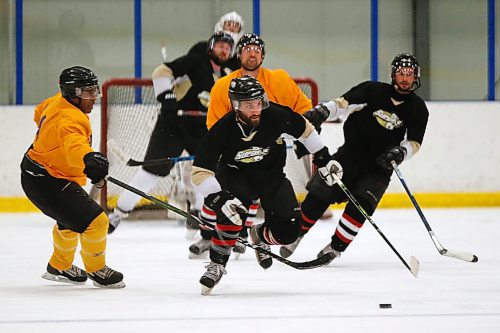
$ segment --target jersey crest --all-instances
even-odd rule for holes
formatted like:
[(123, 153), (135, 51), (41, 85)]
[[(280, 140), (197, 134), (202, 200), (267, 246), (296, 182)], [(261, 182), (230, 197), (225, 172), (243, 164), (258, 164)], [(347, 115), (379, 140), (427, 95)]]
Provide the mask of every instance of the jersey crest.
[(248, 163), (252, 163), (261, 161), (269, 152), (269, 148), (265, 148), (253, 146), (249, 148), (242, 151), (237, 152), (237, 153), (234, 158), (235, 162)]
[(401, 127), (403, 125), (403, 121), (398, 118), (397, 114), (382, 110), (378, 110), (374, 112), (373, 111), (373, 115), (377, 121), (379, 125), (389, 130), (393, 130), (393, 129)]

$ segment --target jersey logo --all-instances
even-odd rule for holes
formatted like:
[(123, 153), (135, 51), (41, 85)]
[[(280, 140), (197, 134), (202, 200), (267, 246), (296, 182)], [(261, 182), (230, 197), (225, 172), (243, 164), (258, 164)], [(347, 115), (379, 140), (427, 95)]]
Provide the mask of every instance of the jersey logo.
[(396, 106), (400, 105), (404, 103), (404, 101), (398, 101), (391, 97), (391, 100), (395, 106)]
[(399, 118), (395, 113), (391, 113), (383, 110), (378, 110), (374, 112), (373, 111), (373, 115), (381, 126), (389, 130), (393, 130), (393, 129), (401, 127), (403, 125), (403, 121), (399, 119)]
[(269, 152), (269, 148), (255, 147), (249, 147), (251, 148), (241, 151), (237, 152), (237, 153), (234, 159), (236, 162), (247, 163), (252, 163), (261, 161)]

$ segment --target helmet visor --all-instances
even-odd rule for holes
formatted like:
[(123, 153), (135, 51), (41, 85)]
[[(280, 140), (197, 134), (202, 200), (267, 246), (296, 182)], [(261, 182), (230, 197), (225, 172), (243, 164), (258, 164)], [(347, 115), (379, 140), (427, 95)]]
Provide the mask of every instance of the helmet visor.
[(75, 88), (75, 93), (76, 97), (78, 97), (82, 99), (95, 99), (101, 96), (99, 86), (95, 86), (83, 87), (79, 87)]
[(241, 100), (231, 100), (232, 105), (234, 109), (235, 110), (245, 112), (250, 112), (256, 110), (263, 110), (269, 107), (269, 100), (266, 93), (263, 95), (256, 98)]

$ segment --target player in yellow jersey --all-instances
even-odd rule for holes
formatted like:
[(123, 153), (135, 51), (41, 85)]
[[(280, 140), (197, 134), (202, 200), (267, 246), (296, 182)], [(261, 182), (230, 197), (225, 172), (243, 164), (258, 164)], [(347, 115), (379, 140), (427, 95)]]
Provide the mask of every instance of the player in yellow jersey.
[[(49, 280), (83, 285), (89, 277), (97, 287), (112, 288), (124, 288), (123, 274), (108, 267), (105, 260), (106, 243), (109, 221), (102, 208), (90, 198), (82, 186), (86, 184), (86, 179), (90, 178), (93, 184), (101, 184), (108, 173), (109, 162), (103, 154), (93, 151), (91, 146), (92, 132), (88, 114), (92, 111), (95, 102), (100, 93), (97, 77), (91, 70), (80, 66), (75, 66), (63, 70), (59, 78), (60, 92), (44, 101), (36, 107), (34, 118), (38, 128), (34, 141), (24, 156), (21, 165), (21, 184), (26, 195), (43, 213), (56, 221), (53, 231), (54, 250), (47, 266), (47, 271), (41, 276)], [(85, 271), (72, 264), (79, 240), (81, 248), (81, 256), (85, 267)]]

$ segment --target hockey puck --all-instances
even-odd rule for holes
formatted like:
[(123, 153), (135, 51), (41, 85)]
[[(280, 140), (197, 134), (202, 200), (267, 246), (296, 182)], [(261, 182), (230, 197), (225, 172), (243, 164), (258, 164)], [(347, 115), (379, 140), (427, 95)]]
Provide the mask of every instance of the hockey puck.
[(379, 304), (379, 308), (385, 309), (390, 308), (392, 308), (392, 304), (386, 303), (382, 304)]

